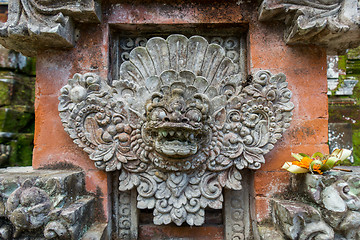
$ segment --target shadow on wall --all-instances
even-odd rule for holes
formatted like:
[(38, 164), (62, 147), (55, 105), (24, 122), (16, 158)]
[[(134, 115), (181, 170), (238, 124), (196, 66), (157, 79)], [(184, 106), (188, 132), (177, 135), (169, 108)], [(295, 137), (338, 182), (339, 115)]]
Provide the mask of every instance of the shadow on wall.
[(34, 135), (34, 99), (35, 77), (35, 59), (26, 57), (16, 52), (6, 49), (0, 45), (0, 167), (19, 166), (31, 166), (32, 160), (33, 141)]

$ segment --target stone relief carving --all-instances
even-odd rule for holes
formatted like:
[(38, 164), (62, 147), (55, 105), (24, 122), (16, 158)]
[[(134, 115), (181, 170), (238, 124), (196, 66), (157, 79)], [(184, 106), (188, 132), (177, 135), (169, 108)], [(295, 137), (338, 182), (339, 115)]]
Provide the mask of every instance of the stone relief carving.
[[(294, 176), (292, 180), (292, 184), (290, 200), (274, 199), (272, 202), (272, 208), (273, 222), (282, 233), (287, 237), (291, 239), (359, 239), (360, 237), (360, 173), (356, 169), (352, 169), (355, 171), (350, 173), (338, 172), (333, 171), (323, 175), (319, 175), (307, 174), (303, 176)], [(301, 194), (302, 198), (298, 199)]]
[(261, 5), (259, 11), (259, 17), (260, 21), (279, 20), (284, 21), (286, 28), (284, 34), (285, 42), (291, 44), (316, 44), (326, 46), (329, 53), (344, 53), (346, 49), (358, 46), (359, 28), (359, 4), (357, 0), (330, 0), (326, 1), (316, 0), (264, 0)]
[(118, 196), (119, 196), (117, 205), (115, 211), (118, 216), (116, 226), (117, 224), (116, 230), (119, 233), (116, 233), (120, 239), (138, 239), (138, 211), (136, 207), (136, 190), (134, 189), (130, 191), (120, 191)]
[(289, 126), (294, 105), (290, 101), (291, 93), (287, 86), (284, 74), (273, 75), (267, 71), (258, 71), (249, 84), (236, 73), (233, 61), (225, 55), (225, 50), (218, 44), (209, 44), (207, 40), (200, 36), (186, 37), (182, 35), (171, 35), (166, 39), (155, 37), (148, 40), (145, 47), (137, 47), (129, 53), (129, 61), (123, 62), (120, 67), (120, 77), (110, 85), (94, 73), (76, 74), (61, 91), (59, 107), (60, 115), (65, 129), (77, 145), (87, 152), (98, 168), (107, 171), (120, 170), (119, 185), (120, 192), (137, 188), (137, 207), (141, 209), (154, 209), (154, 224), (167, 224), (171, 222), (180, 225), (185, 222), (191, 225), (200, 225), (204, 223), (204, 209), (208, 207), (221, 210), (223, 201), (222, 188), (241, 190), (241, 170), (245, 168), (258, 169), (265, 161), (263, 155), (270, 151), (282, 134)]
[(45, 170), (33, 170), (27, 167), (22, 168), (14, 168), (15, 174), (11, 170), (5, 169), (0, 171), (0, 238), (5, 240), (10, 239), (39, 239), (80, 239), (83, 234), (90, 226), (94, 221), (92, 211), (95, 202), (94, 197), (86, 194), (84, 188), (84, 175), (80, 172), (57, 171)]
[(248, 209), (250, 208), (249, 203), (243, 200), (249, 199), (242, 196), (248, 196), (248, 192), (245, 191), (248, 190), (244, 188), (239, 191), (232, 191), (226, 190), (224, 196), (225, 194), (225, 199), (224, 210), (226, 218), (225, 219), (225, 239), (251, 239), (249, 232), (250, 227), (246, 225), (250, 225), (249, 221), (245, 220), (249, 219), (246, 215), (249, 211)]
[(9, 219), (14, 226), (15, 230), (14, 237), (20, 236), (22, 230), (30, 230), (39, 228), (43, 226), (48, 220), (48, 215), (52, 208), (52, 203), (48, 194), (43, 190), (37, 187), (33, 186), (33, 183), (29, 180), (27, 180), (8, 197), (6, 204), (6, 211)]
[[(208, 37), (204, 38), (211, 44), (212, 43), (217, 44), (224, 48), (225, 52), (225, 56), (231, 59), (234, 63), (234, 72), (239, 72), (239, 67), (240, 53), (239, 55), (240, 49), (240, 40), (234, 37), (220, 37), (214, 36), (216, 37)], [(130, 38), (126, 37), (119, 40), (120, 50), (119, 54), (122, 61), (130, 61), (130, 52), (136, 47), (140, 46), (145, 48), (148, 39), (144, 37)]]
[(49, 48), (65, 48), (72, 47), (75, 42), (75, 30), (74, 21), (79, 22), (100, 22), (101, 16), (99, 3), (95, 0), (84, 0), (78, 1), (74, 0), (60, 1), (28, 0), (15, 0), (9, 2), (9, 7), (8, 22), (0, 24), (0, 43), (7, 48), (13, 49), (21, 52), (25, 55), (36, 55), (37, 50), (43, 50)]
[(334, 230), (330, 227), (322, 220), (321, 215), (317, 209), (313, 207), (306, 204), (285, 200), (274, 200), (272, 204), (273, 206), (273, 220), (274, 222), (287, 238), (292, 239), (334, 239)]

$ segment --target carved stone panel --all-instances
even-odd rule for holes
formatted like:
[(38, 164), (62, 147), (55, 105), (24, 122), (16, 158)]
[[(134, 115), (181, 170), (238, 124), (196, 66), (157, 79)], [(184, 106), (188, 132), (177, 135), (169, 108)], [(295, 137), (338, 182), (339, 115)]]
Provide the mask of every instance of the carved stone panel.
[(253, 176), (247, 171), (243, 171), (244, 178), (243, 183), (243, 188), (240, 190), (233, 190), (225, 189), (224, 194), (225, 199), (223, 209), (224, 207), (224, 218), (225, 238), (223, 239), (230, 240), (252, 239), (256, 239), (253, 233), (252, 228), (252, 219), (251, 212), (253, 209), (250, 191), (252, 191), (252, 184), (251, 184)]
[(8, 22), (0, 24), (0, 43), (7, 48), (21, 52), (25, 55), (36, 55), (37, 51), (52, 48), (67, 48), (72, 47), (75, 43), (75, 27), (74, 22), (81, 22), (96, 23), (100, 22), (101, 16), (100, 4), (95, 0), (76, 0), (56, 1), (34, 0), (15, 0), (9, 2), (9, 7)]
[(77, 74), (62, 88), (59, 107), (60, 115), (65, 129), (77, 145), (87, 152), (98, 168), (107, 171), (120, 171), (119, 180), (119, 191), (127, 191), (137, 189), (137, 208), (142, 209), (153, 209), (155, 224), (168, 224), (172, 222), (178, 225), (185, 223), (198, 226), (204, 223), (204, 208), (221, 209), (223, 204), (222, 188), (237, 190), (242, 189), (240, 169), (259, 169), (265, 160), (263, 155), (270, 151), (282, 134), (289, 126), (294, 105), (290, 102), (291, 94), (283, 73), (273, 75), (266, 70), (255, 73), (251, 82), (246, 81), (238, 71), (233, 60), (226, 56), (226, 50), (218, 44), (208, 42), (203, 36), (193, 36), (188, 38), (183, 35), (174, 34), (165, 39), (160, 37), (154, 37), (147, 41), (146, 45), (134, 48), (129, 54), (129, 60), (123, 62), (119, 68), (119, 78), (111, 81), (111, 85), (94, 73)]
[(12, 168), (0, 169), (0, 239), (61, 239), (65, 240), (76, 239), (82, 239), (83, 234), (90, 228), (91, 229), (95, 221), (99, 221), (99, 219), (94, 219), (93, 215), (95, 203), (95, 197), (88, 194), (85, 190), (85, 183), (84, 174), (79, 171), (57, 170), (34, 170), (30, 167), (16, 167)]
[(359, 44), (358, 40), (360, 35), (359, 24), (359, 4), (358, 0), (329, 0), (325, 1), (321, 0), (263, 0), (259, 10), (259, 19), (262, 21), (268, 21), (279, 20), (284, 22), (286, 26), (284, 33), (284, 38), (287, 44), (314, 44), (321, 45), (327, 48), (328, 53), (344, 53), (346, 49), (357, 47)]

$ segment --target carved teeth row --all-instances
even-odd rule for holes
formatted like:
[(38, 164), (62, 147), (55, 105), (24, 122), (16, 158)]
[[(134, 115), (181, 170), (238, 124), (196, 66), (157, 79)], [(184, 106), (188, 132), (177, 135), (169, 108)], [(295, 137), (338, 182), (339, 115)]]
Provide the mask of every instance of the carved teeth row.
[(159, 131), (160, 136), (167, 137), (168, 135), (170, 136), (174, 136), (174, 135), (178, 137), (184, 136), (186, 138), (190, 138), (192, 141), (194, 138), (194, 134), (192, 133), (179, 131), (175, 132), (176, 131), (170, 131), (163, 130)]
[(155, 147), (157, 150), (158, 151), (163, 153), (169, 156), (177, 155), (182, 156), (187, 156), (191, 154), (195, 154), (197, 151), (197, 146), (195, 145), (188, 145), (183, 143), (183, 142), (176, 140), (174, 141), (168, 141), (164, 144), (160, 144), (159, 142), (156, 142)]

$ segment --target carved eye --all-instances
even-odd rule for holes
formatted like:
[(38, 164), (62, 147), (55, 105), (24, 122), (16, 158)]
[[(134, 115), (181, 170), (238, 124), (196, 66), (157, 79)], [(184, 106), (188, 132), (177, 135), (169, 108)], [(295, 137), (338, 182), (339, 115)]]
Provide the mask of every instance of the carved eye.
[(156, 121), (161, 121), (166, 117), (166, 113), (163, 109), (159, 108), (156, 109), (151, 112), (151, 120)]
[(196, 109), (192, 109), (190, 110), (186, 113), (186, 117), (190, 119), (190, 121), (200, 122), (202, 117), (202, 115), (200, 111)]

